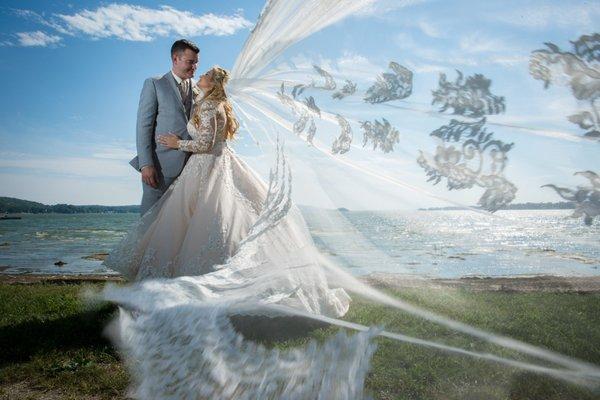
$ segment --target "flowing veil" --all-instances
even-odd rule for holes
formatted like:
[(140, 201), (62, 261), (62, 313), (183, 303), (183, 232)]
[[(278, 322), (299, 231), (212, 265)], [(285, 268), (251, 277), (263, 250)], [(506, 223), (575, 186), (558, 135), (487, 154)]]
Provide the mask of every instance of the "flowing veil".
[[(149, 280), (126, 286), (106, 285), (101, 298), (120, 304), (119, 318), (113, 322), (114, 338), (126, 355), (135, 377), (134, 394), (141, 398), (360, 398), (376, 343), (384, 343), (403, 365), (405, 344), (454, 357), (465, 357), (495, 368), (504, 378), (488, 384), (502, 386), (511, 375), (530, 372), (593, 390), (600, 389), (600, 367), (567, 355), (492, 332), (418, 306), (381, 289), (382, 284), (407, 280), (426, 288), (431, 277), (534, 275), (544, 274), (594, 276), (600, 263), (600, 164), (596, 158), (600, 144), (600, 34), (590, 31), (569, 37), (566, 28), (547, 38), (523, 25), (498, 2), (490, 3), (482, 19), (470, 19), (465, 3), (439, 4), (440, 27), (415, 17), (426, 1), (268, 0), (232, 69), (228, 93), (241, 124), (240, 138), (234, 145), (237, 153), (262, 176), (269, 177), (269, 191), (262, 213), (236, 255), (207, 276)], [(335, 336), (286, 350), (270, 349), (244, 338), (232, 328), (231, 316), (305, 318), (341, 328)], [(386, 321), (374, 319), (369, 326), (351, 321), (354, 301), (365, 301), (438, 326), (422, 338), (386, 328)], [(264, 235), (287, 221), (300, 221), (305, 217), (319, 251), (297, 248), (294, 253), (270, 258), (261, 251), (271, 245)], [(549, 212), (543, 219), (522, 204), (567, 204), (573, 211)], [(454, 39), (452, 20), (470, 23), (469, 36)], [(463, 346), (453, 336), (470, 337), (471, 346)], [(472, 307), (466, 299), (453, 299), (455, 306)], [(455, 44), (457, 49), (451, 56), (439, 48)], [(488, 31), (510, 39), (508, 45)], [(448, 398), (461, 398), (457, 388)], [(301, 204), (302, 216), (291, 202)], [(414, 40), (419, 31), (425, 40)], [(532, 20), (540, 13), (532, 8)]]

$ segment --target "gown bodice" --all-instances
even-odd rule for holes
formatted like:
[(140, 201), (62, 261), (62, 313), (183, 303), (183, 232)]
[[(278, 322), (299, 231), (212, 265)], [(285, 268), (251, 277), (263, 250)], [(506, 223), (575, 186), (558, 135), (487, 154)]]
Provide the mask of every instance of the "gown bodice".
[(222, 103), (214, 100), (206, 99), (208, 100), (200, 100), (194, 103), (191, 115), (187, 125), (188, 132), (193, 140), (180, 140), (179, 145), (179, 149), (193, 153), (210, 153), (219, 149), (226, 144), (225, 135), (226, 116), (224, 107)]

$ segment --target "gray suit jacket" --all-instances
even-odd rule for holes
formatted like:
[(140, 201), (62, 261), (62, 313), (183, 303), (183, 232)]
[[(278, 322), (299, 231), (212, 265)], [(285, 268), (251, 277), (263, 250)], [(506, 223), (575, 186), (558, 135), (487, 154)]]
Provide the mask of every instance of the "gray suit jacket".
[(187, 107), (182, 100), (175, 79), (170, 71), (159, 78), (149, 78), (145, 80), (141, 94), (138, 109), (136, 131), (137, 156), (129, 162), (136, 170), (140, 171), (142, 167), (149, 165), (155, 166), (164, 177), (175, 177), (179, 175), (190, 154), (176, 149), (171, 149), (156, 143), (156, 136), (170, 132), (178, 135), (182, 139), (187, 140), (191, 139), (187, 131), (187, 123), (190, 116), (193, 92), (189, 89), (189, 97), (186, 101)]

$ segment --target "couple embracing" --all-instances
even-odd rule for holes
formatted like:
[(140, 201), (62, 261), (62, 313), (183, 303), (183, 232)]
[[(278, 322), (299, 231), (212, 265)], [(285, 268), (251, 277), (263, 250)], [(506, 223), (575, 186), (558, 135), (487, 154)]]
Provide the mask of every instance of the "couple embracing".
[[(179, 40), (171, 47), (173, 69), (160, 78), (145, 80), (140, 101), (137, 124), (137, 156), (130, 163), (141, 172), (143, 184), (142, 216), (135, 226), (106, 258), (104, 265), (121, 273), (132, 282), (146, 279), (187, 277), (193, 279), (195, 298), (207, 300), (228, 293), (238, 299), (260, 299), (266, 303), (278, 303), (314, 313), (341, 316), (348, 310), (350, 299), (343, 288), (329, 289), (323, 266), (327, 264), (317, 249), (299, 208), (291, 202), (291, 179), (288, 166), (287, 186), (268, 185), (234, 151), (228, 144), (240, 127), (225, 90), (230, 76), (227, 71), (217, 66), (210, 69), (194, 84), (192, 80), (198, 60), (199, 49), (189, 41)], [(280, 193), (272, 193), (273, 187), (279, 187)]]
[(232, 255), (260, 212), (267, 190), (265, 183), (239, 158), (227, 143), (237, 132), (239, 125), (225, 91), (229, 76), (226, 70), (218, 66), (212, 67), (194, 83), (193, 77), (198, 65), (199, 48), (192, 42), (183, 39), (175, 42), (171, 49), (172, 70), (161, 77), (146, 79), (141, 93), (137, 117), (136, 138), (137, 156), (129, 163), (141, 173), (143, 191), (140, 223), (110, 254), (103, 264), (134, 280), (156, 277), (171, 277), (203, 274)]

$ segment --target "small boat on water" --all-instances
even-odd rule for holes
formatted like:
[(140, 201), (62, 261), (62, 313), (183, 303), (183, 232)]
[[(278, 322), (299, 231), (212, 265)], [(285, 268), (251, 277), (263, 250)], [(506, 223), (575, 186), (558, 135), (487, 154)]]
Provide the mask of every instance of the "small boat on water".
[(19, 219), (23, 218), (21, 216), (9, 215), (6, 213), (0, 213), (0, 220), (10, 220)]

